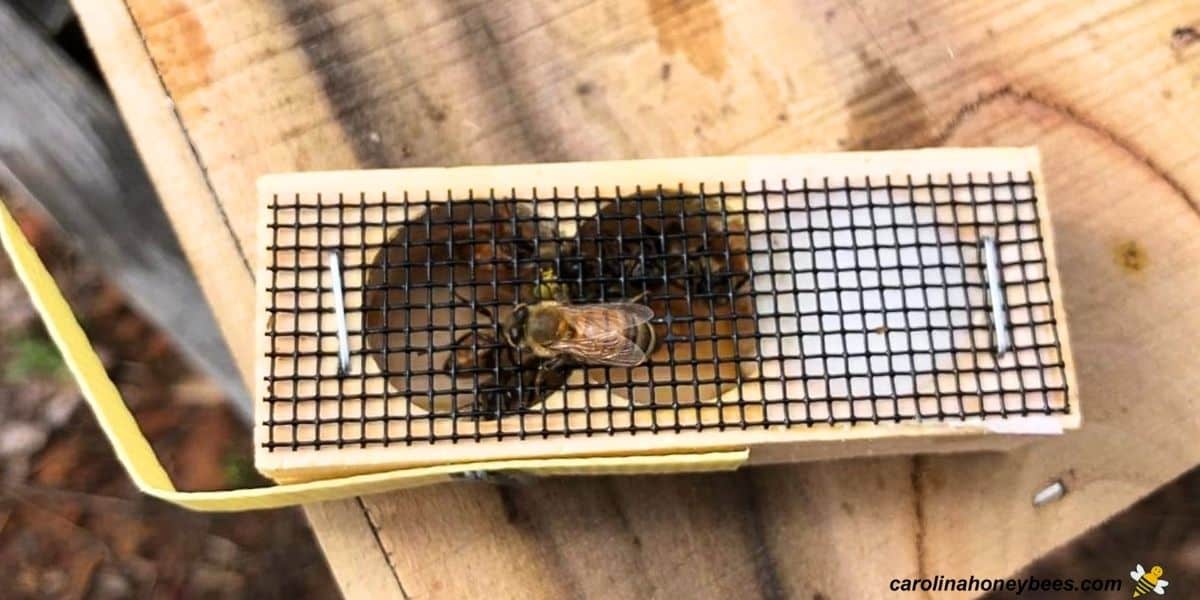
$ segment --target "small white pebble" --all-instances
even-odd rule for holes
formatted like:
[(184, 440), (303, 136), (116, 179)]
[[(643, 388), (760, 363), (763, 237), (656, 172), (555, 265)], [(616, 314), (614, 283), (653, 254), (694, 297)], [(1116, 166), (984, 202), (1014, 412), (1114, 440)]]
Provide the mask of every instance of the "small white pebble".
[(4, 425), (0, 430), (0, 456), (6, 456), (25, 455), (35, 453), (43, 447), (47, 439), (47, 433), (43, 427), (27, 422), (12, 422)]
[(56, 393), (45, 402), (43, 410), (43, 418), (54, 430), (62, 426), (70, 419), (76, 408), (83, 400), (76, 390), (69, 388)]
[(211, 562), (221, 567), (231, 567), (234, 563), (240, 553), (239, 547), (233, 542), (227, 539), (216, 536), (209, 536), (205, 545), (205, 557)]
[(377, 144), (381, 142), (381, 137), (379, 133), (375, 131), (371, 131), (368, 135), (369, 140), (373, 143)]
[(68, 575), (62, 570), (55, 569), (43, 573), (41, 579), (40, 585), (41, 589), (39, 590), (49, 596), (56, 596), (64, 591), (69, 581)]
[(127, 598), (133, 596), (134, 589), (128, 578), (119, 572), (110, 568), (102, 568), (94, 577), (92, 587), (92, 595), (101, 598)]

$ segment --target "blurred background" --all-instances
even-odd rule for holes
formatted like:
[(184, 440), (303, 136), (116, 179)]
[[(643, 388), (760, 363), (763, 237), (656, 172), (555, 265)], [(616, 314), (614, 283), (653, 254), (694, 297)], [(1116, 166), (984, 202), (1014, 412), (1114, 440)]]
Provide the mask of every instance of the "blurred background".
[[(0, 0), (0, 193), (60, 285), (139, 422), (180, 490), (209, 490), (265, 485), (252, 466), (247, 396), (136, 155), (66, 0)], [(295, 509), (219, 516), (196, 514), (141, 496), (120, 468), (6, 260), (0, 259), (0, 560), (0, 586), (6, 597), (122, 598), (158, 597), (337, 597), (338, 591), (300, 511)], [(1200, 472), (1194, 471), (1114, 519), (1028, 568), (1037, 577), (1127, 577), (1130, 556), (1180, 572), (1200, 573)], [(46, 94), (69, 99), (75, 110), (47, 115), (42, 111)]]
[[(0, 0), (0, 195), (56, 279), (135, 416), (180, 490), (217, 490), (266, 484), (253, 468), (248, 397), (120, 119), (67, 1)], [(337, 598), (337, 588), (300, 509), (216, 516), (194, 513), (142, 496), (121, 469), (6, 259), (0, 259), (0, 566), (0, 598)]]

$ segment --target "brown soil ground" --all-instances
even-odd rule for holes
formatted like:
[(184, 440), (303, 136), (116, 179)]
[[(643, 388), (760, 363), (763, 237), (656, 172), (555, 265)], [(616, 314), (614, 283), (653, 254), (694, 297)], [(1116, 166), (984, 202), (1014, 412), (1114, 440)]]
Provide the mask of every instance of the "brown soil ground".
[[(48, 338), (6, 259), (0, 259), (0, 446), (0, 571), (0, 596), (10, 598), (337, 598), (337, 588), (300, 510), (295, 509), (235, 514), (210, 515), (191, 512), (142, 496), (126, 476)], [(59, 235), (38, 212), (16, 205), (17, 219), (55, 276), (144, 431), (179, 489), (209, 490), (265, 484), (253, 471), (249, 430), (230, 409), (221, 393), (185, 365), (169, 340), (131, 309), (122, 294), (59, 241)]]

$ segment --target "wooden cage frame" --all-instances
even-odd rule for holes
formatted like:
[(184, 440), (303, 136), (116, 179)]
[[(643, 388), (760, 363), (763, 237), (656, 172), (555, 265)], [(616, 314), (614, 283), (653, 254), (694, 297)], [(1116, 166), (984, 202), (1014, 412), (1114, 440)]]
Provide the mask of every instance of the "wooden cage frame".
[[(548, 164), (301, 173), (264, 176), (258, 183), (259, 207), (257, 301), (256, 467), (281, 482), (413, 466), (502, 459), (692, 453), (749, 447), (751, 463), (828, 459), (866, 455), (924, 453), (1006, 449), (1029, 440), (1031, 434), (1057, 433), (1080, 426), (1081, 412), (1067, 328), (1039, 154), (1035, 148), (996, 148), (992, 149), (945, 149), (780, 156), (746, 156)], [(833, 178), (885, 180), (928, 175), (962, 181), (996, 172), (1030, 173), (1034, 185), (1050, 295), (1058, 310), (1052, 332), (1059, 341), (1066, 388), (1062, 402), (1070, 408), (1065, 413), (1016, 415), (1002, 419), (932, 420), (741, 429), (682, 431), (651, 435), (538, 437), (449, 444), (325, 447), (318, 449), (266, 449), (270, 404), (265, 400), (272, 392), (273, 361), (268, 356), (276, 343), (267, 335), (287, 317), (269, 313), (275, 299), (269, 268), (277, 258), (272, 241), (278, 230), (271, 227), (276, 201), (299, 194), (327, 198), (340, 210), (363, 210), (364, 190), (386, 190), (394, 199), (406, 191), (416, 197), (452, 195), (486, 197), (492, 188), (532, 190), (548, 196), (559, 190), (581, 187), (605, 193), (686, 182), (716, 187), (723, 183), (786, 178), (790, 180)], [(338, 240), (349, 248), (360, 243), (380, 244), (391, 234), (384, 227), (364, 230), (362, 240)], [(362, 283), (363, 271), (348, 267), (344, 275), (349, 286)], [(370, 262), (368, 255), (347, 257), (347, 265)], [(349, 329), (362, 326), (350, 305)], [(370, 391), (386, 396), (377, 377)], [(315, 372), (326, 373), (337, 366), (317, 364)], [(417, 212), (405, 211), (405, 219), (417, 216)], [(297, 255), (294, 260), (321, 260)], [(317, 339), (318, 348), (331, 342)]]

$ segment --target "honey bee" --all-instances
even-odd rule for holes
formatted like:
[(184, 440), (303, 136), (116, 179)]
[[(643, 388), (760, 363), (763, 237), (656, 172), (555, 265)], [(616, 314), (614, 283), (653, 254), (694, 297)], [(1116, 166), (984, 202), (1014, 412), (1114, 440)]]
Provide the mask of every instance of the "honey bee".
[(649, 322), (654, 316), (654, 311), (647, 306), (630, 302), (570, 305), (554, 300), (543, 300), (534, 304), (518, 306), (504, 324), (502, 332), (506, 342), (515, 349), (529, 352), (544, 360), (545, 367), (551, 369), (568, 361), (581, 364), (632, 367), (643, 363), (656, 344), (656, 336)]
[(470, 331), (459, 337), (455, 342), (450, 354), (443, 364), (442, 370), (446, 372), (453, 372), (463, 376), (468, 376), (473, 373), (487, 371), (496, 361), (496, 353), (499, 348), (493, 336), (483, 331)]
[[(536, 405), (556, 390), (564, 390), (574, 370), (594, 366), (634, 367), (648, 362), (660, 343), (695, 331), (674, 331), (669, 322), (651, 322), (655, 314), (688, 314), (697, 308), (682, 300), (687, 293), (707, 301), (710, 310), (728, 314), (735, 294), (748, 280), (744, 226), (735, 218), (727, 218), (723, 205), (680, 190), (677, 194), (663, 191), (603, 206), (595, 219), (585, 219), (570, 235), (559, 228), (557, 220), (540, 217), (529, 202), (496, 200), (490, 214), (476, 206), (477, 213), (455, 215), (451, 225), (432, 235), (455, 262), (451, 290), (457, 299), (486, 319), (442, 349), (450, 351), (441, 364), (443, 372), (463, 381), (470, 379), (476, 392), (470, 413), (479, 418), (495, 418)], [(676, 300), (684, 306), (667, 306)]]
[(1130, 577), (1135, 583), (1132, 597), (1137, 598), (1152, 591), (1159, 595), (1163, 595), (1169, 582), (1161, 577), (1165, 571), (1160, 565), (1154, 565), (1148, 573), (1141, 564), (1137, 564), (1136, 570), (1130, 572)]
[[(483, 329), (472, 329), (455, 340), (441, 370), (462, 377), (474, 377), (481, 391), (476, 405), (479, 414), (490, 415), (497, 410), (506, 411), (518, 410), (536, 403), (545, 392), (563, 386), (570, 371), (576, 364), (569, 359), (547, 360), (535, 353), (518, 354), (518, 344), (497, 340), (495, 335)], [(566, 284), (558, 280), (554, 269), (544, 267), (537, 282), (528, 285), (528, 291), (519, 293), (520, 297), (532, 297), (534, 302), (568, 303), (570, 292)], [(477, 305), (475, 310), (493, 322), (497, 320), (497, 314), (485, 305)], [(510, 316), (501, 323), (507, 328), (518, 322)], [(470, 302), (457, 288), (454, 293), (461, 301)]]
[(551, 365), (531, 354), (518, 360), (516, 349), (503, 342), (497, 342), (492, 335), (482, 331), (467, 333), (457, 341), (453, 351), (446, 361), (442, 370), (455, 373), (460, 377), (474, 377), (478, 392), (473, 412), (474, 417), (493, 418), (534, 405), (542, 399), (544, 395), (563, 386), (573, 365), (568, 362)]
[[(450, 254), (437, 256), (438, 260), (454, 259), (453, 276), (456, 282), (462, 282), (454, 291), (464, 302), (488, 304), (493, 302), (508, 303), (527, 299), (536, 293), (530, 284), (512, 285), (496, 283), (533, 280), (536, 276), (539, 262), (552, 260), (562, 252), (563, 242), (554, 219), (539, 216), (529, 203), (498, 199), (491, 214), (477, 214), (471, 219), (467, 210), (442, 217), (454, 224), (436, 228), (430, 235), (431, 246)], [(474, 202), (475, 210), (483, 210), (487, 203)], [(412, 259), (406, 255), (402, 260), (409, 263)]]
[(566, 284), (560, 282), (553, 268), (542, 268), (540, 281), (533, 288), (532, 295), (536, 301), (553, 301), (564, 304), (567, 303), (570, 296), (570, 292)]

